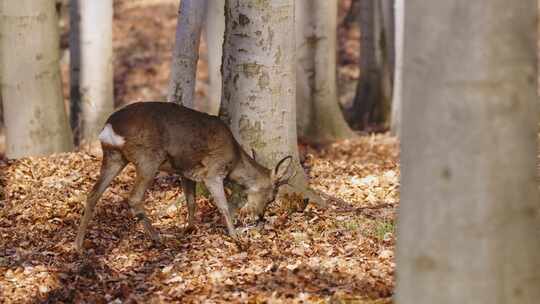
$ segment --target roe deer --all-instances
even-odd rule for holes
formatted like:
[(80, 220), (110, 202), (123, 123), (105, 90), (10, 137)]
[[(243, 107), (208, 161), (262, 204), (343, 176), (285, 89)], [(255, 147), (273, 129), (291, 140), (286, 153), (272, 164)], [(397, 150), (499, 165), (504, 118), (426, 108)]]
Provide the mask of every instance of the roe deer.
[(76, 248), (81, 253), (83, 249), (83, 242), (88, 223), (92, 218), (95, 206), (101, 195), (115, 177), (130, 162), (135, 165), (137, 175), (134, 187), (128, 199), (129, 206), (135, 217), (143, 223), (145, 230), (154, 241), (159, 240), (159, 234), (152, 226), (143, 208), (143, 202), (145, 191), (151, 184), (159, 169), (180, 173), (188, 210), (188, 228), (193, 228), (195, 208), (195, 182), (202, 182), (206, 185), (225, 221), (229, 235), (236, 238), (236, 234), (222, 183), (226, 177), (244, 186), (247, 196), (247, 205), (252, 212), (262, 220), (267, 205), (274, 201), (279, 187), (288, 182), (292, 175), (291, 170), (292, 157), (288, 156), (279, 161), (274, 169), (270, 170), (260, 165), (246, 153), (235, 139), (226, 125), (217, 117), (198, 112), (173, 103), (165, 102), (141, 102), (128, 105), (112, 114), (108, 119), (99, 137), (103, 152), (100, 176), (87, 198), (84, 212), (76, 238)]

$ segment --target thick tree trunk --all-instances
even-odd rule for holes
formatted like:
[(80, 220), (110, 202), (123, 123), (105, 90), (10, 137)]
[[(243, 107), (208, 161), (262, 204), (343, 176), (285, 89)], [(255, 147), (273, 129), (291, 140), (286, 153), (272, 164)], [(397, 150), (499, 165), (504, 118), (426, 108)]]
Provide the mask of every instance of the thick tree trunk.
[(400, 205), (397, 258), (397, 304), (460, 303), (537, 303), (540, 298), (540, 204), (535, 168), (536, 161), (537, 105), (535, 86), (536, 64), (536, 0), (478, 2), (465, 0), (430, 1), (407, 0), (405, 31), (404, 83), (402, 148), (402, 201)]
[(190, 108), (196, 109), (194, 102), (197, 63), (199, 56), (199, 48), (200, 36), (207, 6), (207, 0), (181, 0), (179, 9), (177, 25), (175, 37), (175, 44), (172, 57), (171, 72), (168, 94), (168, 101), (178, 103)]
[(222, 83), (221, 67), (222, 61), (222, 54), (223, 38), (225, 27), (225, 21), (224, 10), (225, 0), (208, 0), (208, 10), (206, 20), (206, 36), (208, 59), (208, 92), (206, 104), (202, 106), (200, 110), (213, 115), (218, 115), (221, 101)]
[(105, 121), (114, 108), (113, 95), (112, 30), (113, 5), (112, 0), (71, 0), (70, 11), (70, 57), (71, 81), (70, 85), (71, 123), (76, 145), (87, 146), (94, 146), (97, 142), (97, 136)]
[(226, 0), (225, 10), (226, 24), (223, 53), (223, 87), (221, 116), (230, 127), (235, 137), (248, 152), (254, 149), (257, 154), (257, 161), (272, 169), (280, 159), (289, 155), (293, 157), (297, 173), (292, 184), (304, 194), (316, 202), (321, 203), (307, 188), (306, 179), (298, 159), (296, 124), (295, 79), (295, 39), (289, 35), (294, 28), (294, 0), (282, 1), (270, 1), (248, 0), (242, 1)]
[(68, 151), (72, 149), (72, 138), (62, 97), (59, 64), (59, 48), (58, 21), (54, 1), (17, 0), (19, 1), (3, 0), (0, 4), (0, 40), (2, 93), (7, 136), (6, 155), (11, 158), (16, 158), (31, 155), (44, 155), (57, 152)]
[(391, 127), (391, 133), (396, 136), (400, 137), (401, 127), (402, 105), (402, 77), (403, 54), (404, 22), (405, 17), (404, 12), (405, 0), (395, 0), (395, 56), (394, 75), (392, 101)]
[(345, 121), (337, 100), (336, 69), (337, 0), (296, 0), (296, 30), (297, 72), (296, 76), (297, 86), (297, 94), (296, 99), (298, 112), (297, 117), (298, 136), (302, 139), (313, 144), (325, 144), (337, 140), (351, 137), (355, 135)]

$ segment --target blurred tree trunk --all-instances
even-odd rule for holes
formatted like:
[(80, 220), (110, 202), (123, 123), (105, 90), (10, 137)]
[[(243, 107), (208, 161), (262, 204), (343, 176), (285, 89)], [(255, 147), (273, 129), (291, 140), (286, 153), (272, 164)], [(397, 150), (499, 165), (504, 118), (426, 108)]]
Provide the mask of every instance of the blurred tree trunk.
[(212, 115), (218, 115), (220, 106), (222, 89), (222, 77), (221, 73), (222, 55), (223, 38), (225, 27), (225, 21), (224, 10), (225, 0), (208, 0), (208, 10), (206, 20), (206, 36), (208, 59), (208, 74), (209, 82), (207, 99), (206, 104), (202, 105), (201, 110)]
[(392, 11), (393, 5), (393, 0), (384, 0), (380, 1), (359, 1), (359, 21), (361, 34), (360, 41), (360, 78), (358, 82), (357, 89), (352, 108), (348, 112), (347, 118), (350, 124), (360, 129), (366, 129), (376, 125), (383, 128), (388, 128), (391, 108), (393, 63), (394, 54), (392, 41), (393, 33), (393, 15)]
[(405, 0), (395, 0), (395, 49), (395, 57), (393, 89), (392, 99), (391, 122), (391, 127), (390, 127), (392, 134), (399, 137), (401, 132), (402, 101), (402, 80), (403, 50), (404, 26), (404, 12)]
[(536, 72), (536, 0), (478, 2), (465, 0), (430, 1), (407, 0), (406, 9), (404, 70), (402, 150), (402, 202), (400, 206), (397, 257), (397, 304), (460, 303), (537, 303), (540, 298), (540, 204), (535, 168), (536, 159), (537, 105), (535, 82)]
[(2, 91), (7, 140), (6, 147), (6, 155), (11, 158), (16, 158), (31, 155), (44, 155), (57, 152), (68, 151), (72, 149), (72, 139), (62, 95), (59, 62), (59, 44), (58, 21), (54, 1), (18, 0), (20, 1), (2, 0), (0, 4), (2, 15), (0, 19), (0, 42)]
[[(380, 8), (381, 28), (381, 36), (385, 40), (381, 41), (383, 53), (383, 62), (387, 70), (384, 74), (389, 76), (385, 79), (382, 81), (388, 81), (390, 85), (392, 85), (394, 76), (395, 64), (396, 57), (395, 44), (395, 32), (396, 24), (395, 5), (396, 0), (380, 0)], [(387, 88), (391, 95), (392, 90)]]
[[(0, 129), (3, 129), (4, 127), (4, 118), (3, 109), (2, 102), (3, 104), (2, 97), (2, 93), (0, 89)], [(1, 130), (0, 130), (1, 133), (3, 131)], [(1, 71), (1, 66), (0, 69)], [(1, 85), (0, 88), (1, 90)], [(1, 58), (1, 54), (0, 57)], [(0, 60), (1, 63), (1, 59)]]
[(197, 109), (194, 102), (197, 64), (199, 56), (199, 47), (201, 31), (205, 16), (207, 5), (207, 0), (182, 0), (179, 7), (178, 18), (175, 37), (175, 44), (172, 57), (171, 72), (168, 94), (168, 101), (178, 103), (190, 108)]
[(307, 190), (307, 183), (298, 159), (296, 120), (295, 85), (295, 39), (289, 35), (294, 28), (294, 0), (282, 1), (268, 1), (248, 0), (242, 1), (226, 0), (225, 13), (226, 26), (223, 51), (223, 92), (220, 116), (230, 127), (235, 137), (247, 152), (254, 149), (257, 154), (257, 161), (269, 168), (273, 168), (278, 161), (285, 156), (291, 155), (295, 162), (297, 174), (292, 184), (315, 202), (321, 202)]
[(357, 22), (359, 11), (358, 4), (359, 6), (360, 0), (350, 0), (350, 4), (344, 17), (343, 16), (342, 24), (340, 25), (350, 28), (352, 24)]
[(338, 104), (336, 80), (337, 8), (337, 0), (296, 0), (296, 34), (297, 68), (296, 81), (297, 125), (299, 138), (313, 144), (324, 144), (354, 136), (354, 134), (344, 119), (340, 108)]
[(75, 145), (93, 147), (98, 143), (97, 136), (108, 116), (114, 109), (113, 95), (112, 32), (113, 4), (111, 0), (71, 0), (70, 9), (70, 85), (71, 125), (74, 133)]

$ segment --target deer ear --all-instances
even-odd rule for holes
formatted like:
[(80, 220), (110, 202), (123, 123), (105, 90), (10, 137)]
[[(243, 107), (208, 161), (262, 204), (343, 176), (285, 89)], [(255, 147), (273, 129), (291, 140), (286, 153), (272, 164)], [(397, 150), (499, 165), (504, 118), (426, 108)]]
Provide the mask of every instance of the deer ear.
[(252, 155), (252, 159), (256, 161), (257, 161), (256, 157), (256, 153), (254, 149), (253, 148), (251, 149)]
[(272, 172), (272, 180), (277, 183), (286, 183), (288, 180), (292, 175), (292, 169), (291, 171), (293, 161), (292, 160), (292, 156), (286, 156), (278, 162), (275, 168)]

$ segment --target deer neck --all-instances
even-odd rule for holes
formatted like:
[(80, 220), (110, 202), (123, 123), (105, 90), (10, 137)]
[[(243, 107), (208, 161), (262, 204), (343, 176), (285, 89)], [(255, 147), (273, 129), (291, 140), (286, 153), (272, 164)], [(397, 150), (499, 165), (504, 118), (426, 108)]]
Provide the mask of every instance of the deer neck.
[(241, 150), (240, 153), (240, 158), (233, 170), (231, 171), (230, 178), (247, 189), (252, 191), (256, 191), (260, 188), (269, 183), (270, 177), (270, 170), (260, 165), (248, 155), (245, 151)]

